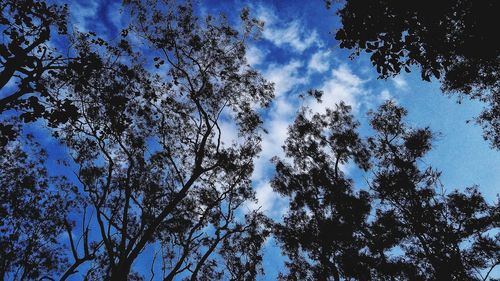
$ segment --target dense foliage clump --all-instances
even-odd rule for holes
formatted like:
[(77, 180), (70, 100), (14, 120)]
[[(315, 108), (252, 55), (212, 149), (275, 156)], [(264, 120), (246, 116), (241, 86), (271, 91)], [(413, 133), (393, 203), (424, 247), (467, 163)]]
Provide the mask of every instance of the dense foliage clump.
[[(480, 1), (467, 0), (463, 1), (446, 0), (442, 1), (375, 1), (347, 0), (342, 8), (338, 10), (342, 25), (334, 37), (340, 42), (340, 47), (353, 50), (353, 55), (358, 55), (363, 51), (370, 55), (370, 59), (382, 79), (399, 74), (403, 70), (410, 72), (412, 66), (420, 66), (422, 79), (429, 81), (434, 77), (441, 80), (443, 92), (458, 93), (462, 96), (481, 100), (489, 105), (476, 119), (484, 127), (484, 137), (490, 141), (493, 147), (500, 148), (500, 44), (496, 37), (497, 16), (500, 11), (500, 3), (494, 0)], [(327, 5), (331, 5), (333, 1), (327, 1)]]

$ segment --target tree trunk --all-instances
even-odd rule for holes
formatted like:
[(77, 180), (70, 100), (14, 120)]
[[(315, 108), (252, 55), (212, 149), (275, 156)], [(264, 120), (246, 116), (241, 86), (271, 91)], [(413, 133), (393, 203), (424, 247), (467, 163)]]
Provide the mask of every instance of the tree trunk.
[(110, 279), (108, 280), (113, 281), (124, 281), (128, 280), (128, 278), (131, 268), (131, 263), (127, 260), (119, 263), (116, 267), (112, 269)]

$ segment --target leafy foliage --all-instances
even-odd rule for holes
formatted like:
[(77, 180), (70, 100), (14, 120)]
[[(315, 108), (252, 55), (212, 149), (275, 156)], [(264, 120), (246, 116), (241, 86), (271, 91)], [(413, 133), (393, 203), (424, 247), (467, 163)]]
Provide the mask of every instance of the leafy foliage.
[(277, 237), (283, 244), (283, 249), (290, 259), (287, 265), (291, 272), (282, 279), (293, 280), (326, 280), (330, 277), (340, 281), (340, 277), (360, 279), (366, 274), (366, 257), (361, 251), (364, 246), (363, 236), (366, 226), (366, 219), (370, 210), (370, 199), (368, 193), (364, 191), (357, 193), (352, 190), (352, 181), (343, 175), (340, 166), (352, 159), (365, 169), (369, 168), (368, 151), (355, 130), (358, 124), (350, 113), (350, 107), (342, 103), (333, 111), (328, 110), (324, 115), (317, 114), (308, 119), (306, 111), (300, 112), (290, 130), (285, 146), (286, 156), (293, 158), (293, 166), (275, 158), (277, 174), (272, 183), (275, 190), (282, 194), (290, 197), (290, 208), (282, 223), (277, 229)]
[[(261, 121), (254, 107), (267, 106), (273, 95), (273, 87), (256, 71), (246, 65), (244, 43), (258, 22), (250, 18), (247, 11), (242, 12), (243, 31), (239, 31), (231, 27), (223, 16), (216, 18), (209, 16), (202, 21), (195, 16), (190, 5), (166, 2), (134, 1), (124, 6), (133, 16), (133, 23), (123, 31), (118, 43), (107, 42), (90, 33), (80, 35), (74, 47), (81, 53), (92, 58), (99, 67), (81, 71), (71, 69), (57, 82), (66, 93), (71, 93), (72, 101), (79, 109), (81, 117), (57, 128), (56, 134), (70, 149), (75, 163), (79, 168), (77, 175), (90, 204), (94, 210), (99, 239), (93, 242), (101, 245), (85, 277), (95, 280), (113, 280), (140, 279), (142, 272), (133, 272), (133, 263), (149, 245), (159, 245), (159, 250), (155, 253), (162, 267), (162, 279), (186, 278), (190, 280), (254, 280), (261, 269), (260, 249), (268, 232), (263, 225), (268, 220), (257, 211), (242, 215), (240, 206), (255, 197), (249, 178), (253, 169), (253, 159), (260, 149), (259, 133)], [(236, 123), (240, 139), (237, 143), (222, 144), (221, 121)], [(128, 38), (130, 33), (142, 39), (148, 50), (138, 49)], [(153, 74), (146, 66), (156, 69)]]
[[(377, 134), (363, 141), (355, 130), (358, 125), (350, 113), (350, 108), (342, 104), (323, 115), (316, 114), (308, 119), (305, 108), (298, 116), (289, 130), (289, 136), (284, 147), (288, 157), (294, 161), (292, 165), (276, 158), (277, 174), (273, 180), (274, 189), (290, 199), (290, 208), (282, 223), (277, 225), (275, 233), (290, 261), (286, 263), (289, 270), (282, 278), (288, 280), (485, 280), (497, 264), (500, 248), (498, 233), (498, 206), (489, 205), (475, 187), (467, 188), (465, 192), (455, 191), (446, 195), (440, 188), (439, 179), (440, 173), (429, 167), (423, 169), (419, 162), (431, 148), (432, 133), (428, 128), (418, 129), (408, 128), (403, 121), (407, 111), (391, 102), (387, 102), (371, 115), (371, 125)], [(356, 163), (360, 169), (370, 171), (375, 175), (369, 182), (369, 192), (362, 189), (353, 191), (353, 181), (343, 174), (339, 165), (349, 161)]]
[[(260, 150), (261, 117), (258, 109), (267, 107), (273, 97), (273, 86), (246, 62), (245, 43), (264, 26), (245, 9), (241, 13), (241, 26), (235, 29), (225, 16), (197, 16), (190, 2), (163, 0), (126, 0), (123, 7), (132, 20), (116, 40), (106, 40), (91, 32), (66, 34), (67, 7), (34, 0), (1, 0), (0, 24), (3, 35), (0, 47), (0, 114), (0, 280), (67, 280), (74, 277), (89, 280), (143, 280), (146, 271), (135, 266), (138, 260), (150, 262), (151, 279), (174, 280), (256, 280), (263, 271), (262, 247), (270, 233), (274, 234), (288, 258), (287, 271), (279, 275), (284, 280), (487, 280), (499, 262), (499, 203), (492, 205), (484, 199), (476, 186), (446, 194), (439, 180), (440, 172), (424, 165), (422, 159), (432, 147), (433, 132), (428, 128), (409, 128), (404, 121), (406, 110), (391, 102), (384, 103), (370, 118), (374, 135), (365, 139), (358, 134), (359, 122), (353, 117), (350, 107), (342, 103), (323, 114), (312, 114), (307, 108), (301, 109), (290, 129), (284, 148), (287, 159), (273, 158), (277, 172), (272, 182), (274, 190), (289, 200), (289, 209), (281, 223), (275, 223), (258, 211), (243, 211), (245, 204), (255, 199), (251, 178), (254, 160)], [(497, 102), (495, 72), (487, 72), (490, 50), (476, 58), (457, 24), (460, 34), (445, 44), (457, 44), (457, 50), (447, 56), (435, 55), (435, 61), (423, 67), (423, 78), (445, 74), (442, 83), (462, 92), (477, 91), (476, 98)], [(24, 124), (44, 118), (52, 135), (69, 154), (62, 167), (76, 174), (72, 185), (65, 177), (50, 174), (47, 153), (30, 135), (23, 134)], [(382, 37), (368, 36), (364, 43), (344, 43), (346, 47), (369, 48), (379, 39), (385, 56), (399, 46), (398, 56), (386, 63), (377, 59), (382, 77), (398, 73), (401, 67), (423, 62), (425, 44), (410, 52), (396, 42), (398, 35), (390, 32)], [(49, 46), (55, 31), (70, 41), (72, 57), (62, 56)], [(460, 1), (447, 17), (465, 17), (464, 27), (475, 20), (462, 5), (475, 11), (483, 6)], [(368, 188), (359, 187), (343, 170), (344, 165), (352, 165), (371, 175), (367, 180)], [(223, 127), (228, 124), (235, 126), (239, 139), (227, 144)], [(467, 76), (472, 59), (487, 75)], [(498, 119), (495, 111), (487, 111), (480, 117), (492, 124)], [(352, 0), (340, 13), (343, 18), (358, 17), (347, 10)], [(312, 90), (307, 94), (320, 100), (322, 92)], [(454, 70), (460, 72), (461, 79), (451, 76)], [(436, 50), (447, 50), (438, 45), (428, 44)], [(411, 38), (409, 30), (397, 31)], [(419, 36), (427, 38), (424, 27)]]
[[(500, 247), (497, 230), (498, 222), (497, 206), (488, 205), (476, 187), (465, 188), (465, 192), (454, 191), (447, 195), (439, 181), (440, 173), (430, 167), (424, 168), (419, 167), (419, 160), (431, 149), (432, 133), (428, 128), (418, 129), (408, 128), (403, 121), (406, 111), (392, 103), (386, 103), (372, 117), (372, 126), (378, 132), (374, 138), (368, 139), (376, 161), (377, 168), (371, 186), (377, 199), (381, 200), (381, 209), (377, 211), (378, 220), (386, 222), (378, 227), (373, 246), (381, 250), (384, 246), (376, 236), (391, 237), (391, 243), (385, 245), (387, 250), (397, 245), (404, 253), (394, 258), (404, 278), (422, 280), (487, 280), (480, 272), (488, 272), (498, 264), (498, 256)], [(380, 252), (380, 257), (385, 260), (384, 254)], [(388, 218), (393, 222), (386, 223)]]
[(36, 0), (1, 0), (0, 27), (1, 36), (0, 49), (0, 89), (2, 93), (0, 100), (0, 113), (15, 110), (21, 119), (2, 120), (0, 127), (0, 147), (5, 146), (9, 140), (14, 139), (17, 135), (18, 122), (26, 123), (35, 121), (40, 118), (47, 119), (51, 125), (55, 126), (77, 116), (77, 110), (68, 99), (57, 100), (49, 94), (50, 82), (56, 73), (75, 66), (90, 63), (81, 58), (72, 58), (58, 52), (50, 43), (51, 37), (58, 36), (67, 38), (67, 22), (68, 10), (66, 5), (49, 4), (48, 2)]
[(437, 2), (415, 1), (408, 3), (400, 1), (372, 1), (348, 0), (338, 12), (343, 26), (336, 32), (336, 39), (340, 41), (340, 47), (354, 50), (352, 55), (359, 55), (362, 50), (371, 54), (370, 58), (382, 79), (398, 74), (402, 70), (409, 72), (412, 65), (420, 66), (422, 79), (429, 81), (433, 76), (441, 80), (444, 92), (457, 92), (464, 96), (480, 99), (490, 105), (477, 119), (484, 128), (484, 137), (490, 141), (494, 147), (500, 147), (500, 132), (499, 121), (500, 117), (499, 100), (500, 46), (496, 37), (496, 18), (500, 8), (498, 1), (441, 1)]
[(33, 280), (48, 276), (63, 270), (67, 262), (66, 252), (59, 240), (59, 235), (63, 234), (69, 227), (68, 213), (77, 206), (78, 199), (73, 186), (69, 184), (65, 178), (49, 176), (45, 162), (47, 154), (29, 137), (25, 145), (29, 147), (28, 151), (24, 151), (22, 144), (11, 144), (7, 146), (0, 160), (0, 213), (0, 280)]

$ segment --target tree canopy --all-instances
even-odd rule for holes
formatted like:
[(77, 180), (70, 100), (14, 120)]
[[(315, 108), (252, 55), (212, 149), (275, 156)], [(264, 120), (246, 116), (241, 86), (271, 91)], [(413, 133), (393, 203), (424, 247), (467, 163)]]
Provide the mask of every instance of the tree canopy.
[[(326, 114), (312, 114), (303, 108), (290, 128), (285, 147), (286, 155), (294, 163), (288, 163), (284, 160), (276, 159), (276, 175), (272, 182), (274, 190), (289, 198), (289, 209), (282, 223), (277, 224), (275, 232), (283, 251), (290, 259), (286, 264), (288, 271), (280, 277), (285, 280), (488, 280), (489, 274), (499, 263), (500, 242), (498, 231), (498, 202), (494, 205), (488, 204), (475, 186), (466, 188), (465, 192), (455, 191), (446, 194), (439, 180), (440, 173), (431, 167), (422, 166), (421, 159), (431, 149), (433, 134), (429, 128), (411, 128), (403, 122), (407, 110), (391, 102), (386, 102), (371, 114), (371, 125), (376, 134), (365, 139), (360, 138), (356, 130), (358, 123), (351, 114), (351, 108), (341, 103), (333, 110), (327, 110)], [(373, 176), (367, 180), (368, 188), (355, 187), (352, 180), (342, 170), (342, 164), (355, 163), (360, 169), (372, 171)]]
[(15, 144), (9, 144), (5, 149), (0, 161), (0, 280), (38, 280), (64, 270), (68, 262), (66, 258), (64, 247), (57, 242), (58, 236), (64, 234), (70, 226), (68, 215), (70, 211), (74, 211), (79, 201), (78, 197), (69, 181), (63, 177), (50, 175), (46, 166), (47, 152), (42, 149), (32, 136), (28, 136)]
[[(497, 15), (500, 10), (500, 3), (494, 0), (480, 1), (414, 1), (410, 2), (396, 1), (372, 1), (348, 0), (337, 12), (341, 20), (341, 27), (336, 31), (335, 38), (340, 42), (340, 47), (353, 50), (353, 56), (359, 55), (363, 51), (370, 54), (370, 59), (382, 79), (399, 74), (403, 69), (409, 73), (413, 65), (420, 67), (422, 79), (429, 81), (433, 77), (440, 79), (443, 91), (481, 100), (489, 105), (476, 119), (484, 127), (484, 137), (490, 141), (493, 147), (500, 148), (500, 87), (499, 83), (500, 63), (500, 44), (496, 37)], [(333, 1), (326, 1), (329, 7)]]
[[(256, 199), (252, 173), (266, 132), (262, 122), (274, 98), (274, 85), (247, 61), (248, 41), (258, 39), (264, 24), (244, 8), (237, 18), (197, 11), (190, 1), (160, 0), (125, 0), (121, 7), (129, 22), (113, 38), (91, 31), (69, 31), (69, 7), (42, 0), (0, 0), (0, 154), (0, 280), (231, 280), (262, 280), (266, 241), (275, 238), (286, 261), (277, 278), (284, 280), (455, 280), (495, 280), (494, 271), (500, 263), (500, 203), (484, 197), (476, 185), (448, 192), (440, 180), (441, 172), (426, 163), (425, 156), (432, 148), (435, 133), (429, 128), (411, 127), (405, 118), (408, 110), (389, 100), (368, 114), (368, 132), (361, 133), (361, 120), (346, 103), (330, 104), (322, 114), (302, 105), (296, 113), (283, 147), (284, 156), (271, 159), (275, 169), (270, 185), (288, 204), (282, 218), (271, 218), (258, 208), (248, 208)], [(498, 58), (498, 49), (488, 46), (480, 55), (471, 48), (468, 35), (489, 42), (482, 30), (489, 19), (478, 19), (473, 15), (497, 4), (460, 2), (449, 12), (444, 1), (438, 10), (458, 28), (445, 42), (424, 43), (451, 28), (450, 22), (420, 16), (428, 11), (416, 2), (406, 13), (418, 10), (402, 30), (395, 26), (402, 7), (392, 10), (370, 3), (362, 7), (372, 10), (354, 11), (359, 3), (349, 1), (340, 13), (345, 27), (336, 35), (344, 47), (375, 51), (375, 62), (382, 77), (388, 77), (413, 64), (422, 64), (423, 78), (440, 77), (445, 88), (492, 102), (499, 101), (495, 73), (490, 71), (492, 57)], [(385, 30), (381, 36), (370, 19), (390, 14), (386, 21), (398, 31)], [(495, 106), (481, 116), (493, 128), (488, 137), (495, 135)], [(348, 40), (357, 27), (349, 28), (350, 22), (362, 25), (362, 41)], [(350, 166), (364, 174), (364, 182), (355, 179), (345, 167)], [(309, 96), (320, 101), (324, 92), (310, 89)], [(463, 31), (471, 23), (478, 30)], [(472, 75), (472, 67), (478, 67), (479, 76)], [(431, 39), (427, 32), (437, 24)]]
[[(70, 215), (46, 202), (40, 201), (41, 214), (26, 212), (27, 205), (6, 201), (6, 233), (12, 240), (20, 239), (16, 249), (4, 248), (10, 253), (18, 253), (21, 257), (9, 257), (1, 276), (22, 280), (60, 274), (61, 281), (75, 275), (92, 280), (140, 280), (143, 272), (134, 272), (132, 265), (148, 246), (159, 247), (150, 266), (160, 265), (163, 281), (184, 278), (195, 280), (229, 279), (234, 280), (253, 280), (261, 270), (261, 246), (269, 231), (265, 227), (267, 219), (259, 212), (242, 213), (241, 206), (255, 197), (249, 178), (253, 169), (253, 159), (259, 151), (261, 120), (254, 107), (266, 107), (273, 96), (273, 87), (256, 71), (247, 65), (245, 55), (245, 40), (260, 28), (260, 23), (250, 17), (247, 9), (241, 12), (241, 29), (232, 28), (224, 16), (200, 19), (195, 16), (189, 3), (129, 1), (124, 7), (131, 13), (131, 24), (121, 32), (118, 42), (106, 41), (93, 32), (75, 33), (73, 41), (74, 54), (92, 60), (92, 67), (82, 64), (65, 67), (47, 77), (47, 103), (58, 104), (68, 100), (78, 111), (78, 115), (53, 125), (52, 134), (66, 146), (71, 157), (67, 165), (76, 167), (73, 193), (83, 196), (81, 210), (74, 211), (81, 216), (90, 209), (88, 217), (81, 222), (72, 220)], [(9, 232), (24, 231), (15, 226), (20, 219), (30, 227), (37, 227), (40, 215), (44, 217), (40, 224), (53, 223), (45, 236), (36, 236), (34, 243), (51, 240), (44, 260), (34, 269), (21, 262), (46, 249), (28, 250), (34, 246)], [(20, 171), (6, 168), (2, 190), (18, 194), (20, 200), (32, 200), (30, 194), (20, 190), (30, 188)], [(235, 123), (241, 139), (236, 143), (222, 143), (221, 119)], [(6, 166), (11, 161), (25, 168), (27, 173), (36, 173), (35, 166), (19, 158), (3, 155)], [(56, 259), (57, 248), (64, 245), (70, 248), (60, 257), (67, 262), (67, 267)], [(47, 188), (49, 179), (38, 178), (45, 183), (36, 196), (50, 198)], [(58, 234), (67, 228), (69, 242), (61, 244)], [(143, 44), (137, 46), (128, 39), (132, 36), (143, 39)], [(12, 208), (25, 208), (19, 220)], [(22, 265), (25, 269), (20, 277), (15, 273)], [(16, 190), (10, 191), (8, 184), (16, 185)], [(71, 230), (75, 228), (82, 229), (76, 234)], [(44, 158), (38, 158), (43, 169)], [(57, 195), (64, 190), (55, 188)], [(13, 195), (1, 199), (9, 201)]]
[(51, 39), (58, 36), (67, 40), (72, 40), (67, 31), (68, 13), (68, 5), (51, 4), (45, 1), (29, 0), (1, 0), (0, 5), (1, 9), (0, 18), (0, 31), (2, 35), (2, 41), (0, 45), (0, 89), (3, 93), (0, 97), (0, 113), (7, 115), (11, 118), (3, 118), (0, 127), (0, 148), (6, 145), (8, 141), (13, 140), (18, 133), (20, 123), (26, 123), (33, 122), (41, 118), (49, 121), (51, 126), (66, 122), (77, 115), (77, 110), (71, 103), (69, 99), (57, 99), (49, 93), (50, 83), (56, 74), (71, 68), (81, 69), (85, 65), (90, 68), (93, 64), (85, 56), (81, 57), (71, 56), (71, 50), (64, 51), (58, 50), (52, 43)]

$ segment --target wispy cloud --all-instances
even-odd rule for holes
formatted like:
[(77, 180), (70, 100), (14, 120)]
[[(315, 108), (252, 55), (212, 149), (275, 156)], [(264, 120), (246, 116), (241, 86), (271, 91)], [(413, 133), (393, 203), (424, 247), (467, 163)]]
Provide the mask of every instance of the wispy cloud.
[(107, 15), (110, 21), (114, 26), (115, 28), (120, 29), (124, 28), (126, 25), (126, 18), (123, 11), (122, 5), (119, 1), (111, 4), (109, 6), (107, 11)]
[(261, 152), (254, 162), (254, 171), (252, 177), (253, 182), (256, 183), (256, 195), (258, 202), (249, 205), (250, 209), (256, 209), (260, 207), (264, 211), (271, 216), (277, 218), (284, 213), (286, 206), (284, 198), (280, 197), (277, 193), (273, 192), (269, 182), (274, 172), (274, 166), (271, 162), (272, 157), (277, 156), (284, 159), (285, 157), (282, 147), (284, 144), (288, 134), (288, 127), (292, 122), (296, 112), (297, 106), (294, 99), (286, 96), (282, 96), (277, 98), (273, 104), (268, 117), (265, 121), (264, 126), (269, 133), (262, 135)]
[(268, 51), (260, 48), (256, 48), (258, 47), (251, 45), (246, 48), (246, 59), (249, 65), (253, 66), (254, 67), (259, 65), (263, 62), (266, 55), (267, 55)]
[(285, 212), (286, 208), (286, 201), (273, 191), (269, 181), (264, 181), (260, 184), (255, 187), (257, 202), (252, 202), (247, 205), (248, 209), (254, 210), (259, 209), (264, 212), (270, 216), (277, 218), (282, 216)]
[(347, 104), (352, 106), (355, 111), (359, 108), (361, 98), (364, 93), (363, 85), (365, 82), (359, 77), (353, 73), (347, 65), (340, 65), (340, 66), (332, 70), (330, 78), (324, 82), (320, 89), (324, 92), (321, 103), (311, 99), (308, 104), (312, 111), (315, 112), (321, 113), (325, 112), (326, 108), (333, 108), (335, 104), (343, 101)]
[(291, 47), (291, 50), (295, 52), (301, 53), (305, 50), (313, 46), (321, 46), (322, 43), (316, 30), (305, 29), (303, 23), (297, 19), (290, 22), (283, 22), (276, 16), (273, 10), (262, 6), (257, 8), (257, 17), (261, 20), (265, 22), (265, 25), (263, 33), (263, 38), (271, 42), (278, 47)]
[(238, 143), (239, 139), (238, 134), (238, 128), (233, 119), (229, 119), (225, 120), (222, 120), (219, 125), (221, 132), (221, 138), (222, 146), (225, 147), (231, 147), (233, 143)]
[(269, 133), (262, 135), (262, 150), (255, 162), (254, 172), (252, 176), (252, 180), (256, 185), (256, 195), (258, 202), (249, 204), (248, 207), (253, 210), (259, 208), (271, 216), (277, 218), (283, 214), (286, 209), (285, 199), (273, 192), (269, 182), (274, 172), (274, 166), (270, 161), (272, 157), (277, 156), (281, 158), (285, 157), (282, 147), (288, 135), (288, 127), (292, 122), (298, 108), (298, 96), (296, 92), (300, 86), (309, 83), (309, 78), (303, 63), (298, 60), (293, 60), (285, 64), (273, 64), (263, 71), (264, 75), (267, 79), (275, 84), (275, 89), (276, 97), (264, 121), (264, 126)]
[[(256, 185), (256, 195), (258, 202), (247, 205), (251, 209), (260, 208), (269, 215), (277, 219), (286, 212), (287, 206), (286, 199), (273, 192), (269, 182), (274, 172), (274, 168), (270, 160), (274, 155), (286, 161), (290, 160), (285, 157), (282, 147), (288, 135), (288, 127), (292, 122), (300, 105), (298, 97), (292, 89), (300, 83), (304, 84), (309, 83), (308, 70), (298, 71), (299, 62), (293, 61), (286, 65), (277, 65), (273, 67), (271, 73), (280, 74), (280, 80), (266, 72), (269, 80), (282, 82), (278, 88), (279, 94), (270, 109), (270, 113), (264, 121), (264, 127), (270, 132), (262, 137), (262, 151), (255, 161), (255, 167), (252, 179)], [(346, 65), (341, 65), (331, 71), (329, 78), (319, 87), (324, 93), (321, 104), (313, 99), (306, 100), (306, 105), (310, 107), (312, 112), (323, 112), (328, 108), (332, 108), (341, 101), (353, 106), (355, 112), (363, 99), (365, 81), (358, 76)], [(350, 170), (347, 166), (342, 168), (346, 171)]]
[(295, 59), (283, 65), (281, 64), (272, 64), (264, 71), (264, 75), (266, 79), (267, 79), (275, 84), (275, 93), (277, 97), (285, 94), (295, 88), (296, 86), (305, 84), (309, 82), (309, 77), (300, 72), (300, 68), (303, 67), (303, 63), (300, 61)]
[(70, 4), (72, 22), (78, 30), (84, 32), (89, 31), (90, 27), (90, 23), (95, 22), (100, 22), (96, 20), (99, 6), (99, 2), (95, 0), (90, 0), (88, 1), (72, 1)]
[(408, 82), (400, 75), (393, 77), (392, 80), (393, 84), (395, 88), (399, 90), (404, 91), (408, 90)]
[(379, 100), (383, 102), (384, 101), (393, 99), (393, 98), (390, 92), (388, 91), (390, 90), (385, 89), (383, 90), (382, 91), (379, 96)]
[(323, 50), (321, 49), (312, 55), (309, 61), (308, 66), (308, 70), (312, 72), (324, 73), (325, 72), (330, 68), (330, 61), (329, 59), (331, 55), (331, 52), (327, 50)]

